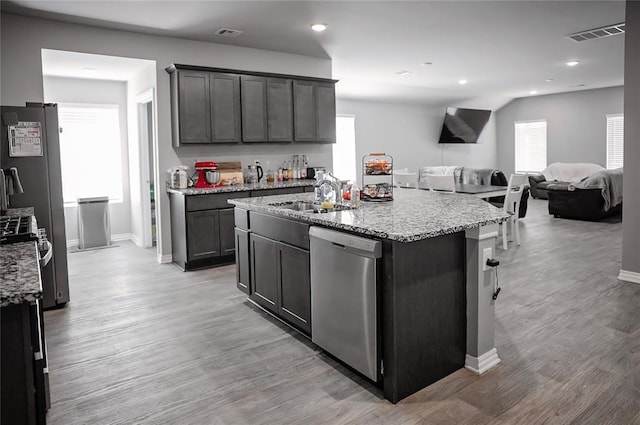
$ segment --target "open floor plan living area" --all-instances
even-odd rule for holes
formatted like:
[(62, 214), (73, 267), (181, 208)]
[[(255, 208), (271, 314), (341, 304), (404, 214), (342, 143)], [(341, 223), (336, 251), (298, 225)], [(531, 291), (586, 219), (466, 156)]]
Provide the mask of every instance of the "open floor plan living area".
[(584, 424), (640, 425), (640, 58), (640, 1), (285, 1), (51, 1), (1, 0), (0, 11), (0, 423), (13, 425), (156, 424), (202, 425), (305, 424)]

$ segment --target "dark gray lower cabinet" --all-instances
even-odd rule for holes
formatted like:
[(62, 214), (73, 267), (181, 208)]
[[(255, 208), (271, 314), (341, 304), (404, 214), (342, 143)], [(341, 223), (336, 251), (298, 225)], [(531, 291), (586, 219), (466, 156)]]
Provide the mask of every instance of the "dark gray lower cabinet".
[(219, 256), (220, 254), (220, 247), (219, 214), (218, 210), (203, 210), (205, 211), (187, 212), (187, 260), (190, 261)]
[(235, 227), (236, 263), (237, 288), (249, 295), (250, 293), (250, 252), (249, 231)]
[(228, 208), (219, 210), (219, 228), (220, 250), (221, 255), (230, 255), (235, 254), (234, 213), (234, 208)]
[(251, 298), (260, 305), (274, 313), (278, 313), (278, 287), (277, 242), (267, 238), (252, 233), (250, 236), (251, 256), (251, 277), (252, 283)]
[(310, 256), (308, 251), (282, 243), (278, 243), (278, 260), (280, 275), (280, 293), (279, 312), (281, 316), (301, 329), (309, 333), (311, 332), (310, 315)]
[[(262, 236), (252, 232), (249, 237), (250, 243), (250, 265), (251, 273), (250, 298), (256, 303), (275, 314), (307, 334), (311, 334), (310, 311), (310, 258), (308, 250), (300, 248)], [(241, 263), (237, 263), (238, 275), (242, 274)]]

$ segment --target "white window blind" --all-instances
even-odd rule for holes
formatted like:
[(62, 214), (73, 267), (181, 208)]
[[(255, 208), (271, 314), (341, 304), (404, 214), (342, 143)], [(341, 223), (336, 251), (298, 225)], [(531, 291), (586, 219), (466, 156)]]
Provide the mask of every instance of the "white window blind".
[(535, 120), (537, 121), (515, 122), (515, 171), (518, 173), (535, 172), (539, 172), (545, 169), (547, 165), (547, 124), (546, 120)]
[(624, 137), (624, 114), (613, 114), (606, 116), (607, 123), (606, 138), (607, 149), (606, 156), (606, 165), (607, 169), (614, 169), (623, 167)]
[(343, 180), (356, 180), (355, 134), (355, 116), (338, 116), (336, 119), (336, 142), (333, 146), (333, 174), (337, 177)]
[(60, 104), (58, 109), (59, 113), (61, 161), (64, 204), (74, 204), (77, 198), (103, 196), (108, 196), (111, 202), (122, 202), (123, 192), (121, 148), (121, 141), (118, 105), (93, 105), (89, 104), (75, 105), (66, 105)]

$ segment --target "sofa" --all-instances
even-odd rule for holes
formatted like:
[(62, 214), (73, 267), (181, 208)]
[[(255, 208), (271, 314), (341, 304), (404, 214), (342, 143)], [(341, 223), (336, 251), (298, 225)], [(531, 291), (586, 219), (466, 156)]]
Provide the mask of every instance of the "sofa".
[(541, 174), (533, 175), (529, 175), (529, 183), (532, 197), (538, 199), (549, 199), (548, 194), (549, 186), (558, 187), (567, 186), (572, 183), (576, 183), (593, 174), (604, 169), (601, 165), (588, 163), (563, 163), (557, 162), (549, 165)]
[[(419, 172), (418, 181), (423, 182), (427, 179), (424, 177), (428, 174), (433, 175), (449, 175), (453, 174), (456, 183), (467, 184), (476, 184), (502, 186), (507, 186), (508, 180), (502, 171), (493, 169), (485, 169), (457, 166), (432, 166), (430, 167), (420, 167)], [(525, 217), (527, 208), (527, 201), (529, 197), (529, 191), (526, 186), (520, 203), (519, 216), (521, 218)], [(489, 198), (489, 202), (496, 206), (501, 208), (504, 202), (504, 196)]]
[(558, 218), (565, 218), (592, 221), (597, 221), (610, 216), (620, 214), (622, 209), (622, 194), (623, 168), (612, 170), (602, 170), (594, 173), (578, 182), (572, 183), (557, 182), (553, 184), (549, 184), (547, 189), (549, 202), (548, 207), (549, 213)]

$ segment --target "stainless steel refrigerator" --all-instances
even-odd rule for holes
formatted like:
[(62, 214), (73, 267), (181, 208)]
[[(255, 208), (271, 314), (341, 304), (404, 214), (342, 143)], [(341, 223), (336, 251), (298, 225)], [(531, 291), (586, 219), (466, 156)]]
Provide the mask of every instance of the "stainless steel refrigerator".
[(47, 238), (53, 245), (53, 258), (41, 271), (43, 287), (43, 308), (48, 309), (64, 306), (69, 300), (69, 294), (66, 239), (62, 185), (58, 117), (57, 104), (27, 103), (25, 107), (1, 106), (1, 119), (0, 168), (7, 170), (13, 167), (17, 168), (23, 192), (9, 197), (9, 208), (34, 207), (38, 227), (46, 229)]

